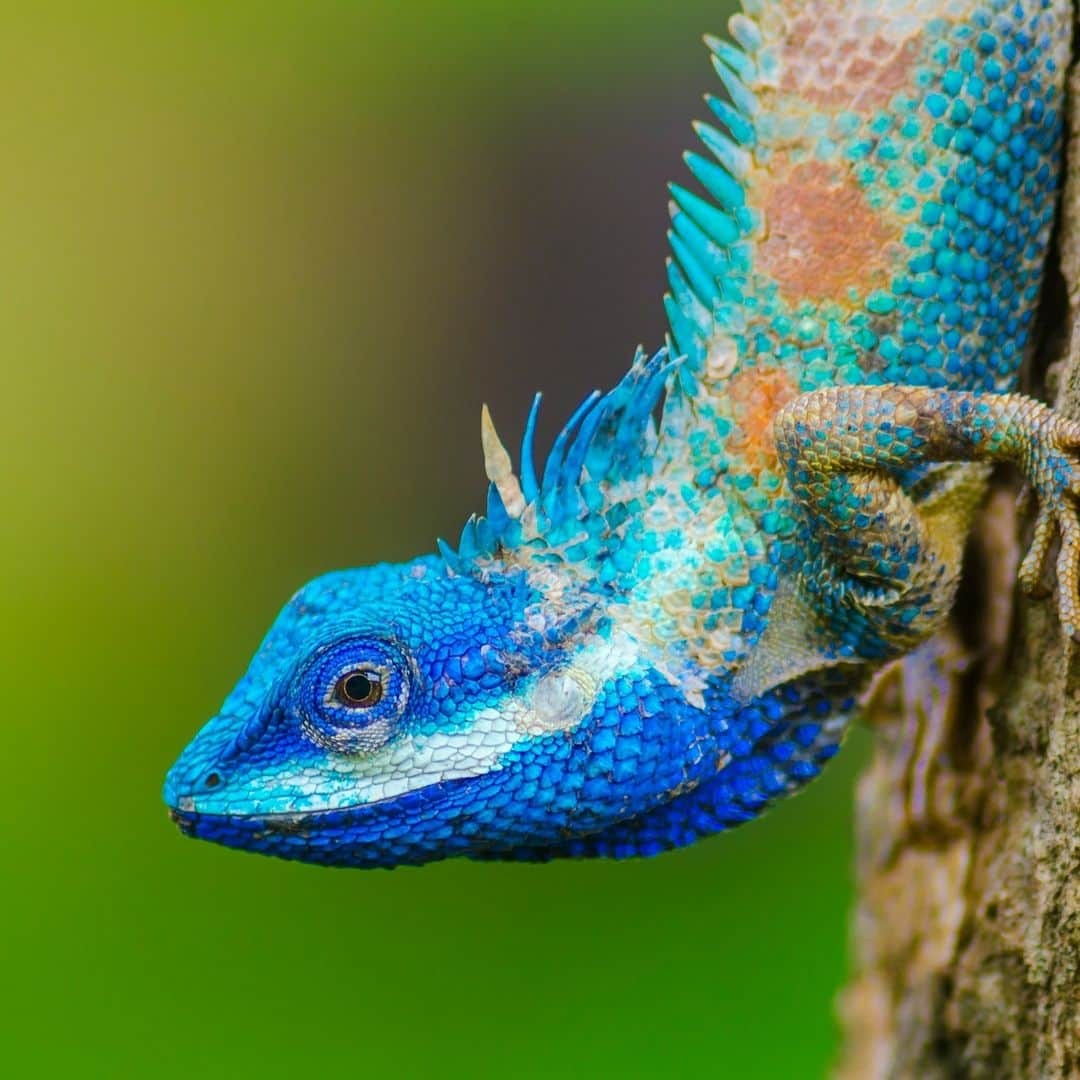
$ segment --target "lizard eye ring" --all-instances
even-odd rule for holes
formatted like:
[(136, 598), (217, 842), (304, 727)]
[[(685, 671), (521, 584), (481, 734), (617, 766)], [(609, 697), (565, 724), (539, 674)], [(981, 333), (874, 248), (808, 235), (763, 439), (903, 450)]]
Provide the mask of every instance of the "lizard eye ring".
[(414, 682), (414, 668), (407, 654), (394, 642), (365, 635), (342, 638), (312, 654), (298, 672), (291, 694), (294, 709), (302, 731), (312, 742), (332, 751), (351, 754), (372, 752), (390, 740), (406, 715)]

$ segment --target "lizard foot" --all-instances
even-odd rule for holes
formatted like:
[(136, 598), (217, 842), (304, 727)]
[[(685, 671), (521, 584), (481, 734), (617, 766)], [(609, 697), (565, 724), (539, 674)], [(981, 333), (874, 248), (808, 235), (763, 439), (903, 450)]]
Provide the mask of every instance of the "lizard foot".
[(1055, 570), (1059, 617), (1064, 630), (1073, 640), (1080, 641), (1080, 423), (1047, 410), (1037, 420), (1033, 438), (1024, 462), (1027, 479), (1025, 489), (1035, 496), (1038, 506), (1031, 545), (1018, 571), (1018, 581), (1029, 595), (1044, 595), (1043, 574), (1055, 536), (1060, 536), (1061, 542)]

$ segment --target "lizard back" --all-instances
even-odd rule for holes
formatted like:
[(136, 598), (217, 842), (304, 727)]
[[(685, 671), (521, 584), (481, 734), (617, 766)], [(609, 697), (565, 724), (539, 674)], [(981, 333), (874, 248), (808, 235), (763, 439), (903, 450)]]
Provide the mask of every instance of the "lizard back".
[(651, 489), (662, 497), (652, 517), (681, 531), (686, 546), (658, 576), (655, 566), (640, 591), (675, 614), (679, 635), (708, 667), (736, 663), (767, 622), (778, 566), (799, 558), (796, 511), (777, 457), (772, 422), (778, 410), (800, 394), (827, 386), (894, 383), (991, 391), (1013, 390), (1032, 334), (1056, 200), (1063, 83), (1071, 17), (1065, 0), (956, 0), (945, 5), (920, 0), (782, 1), (749, 0), (729, 24), (735, 44), (707, 38), (726, 97), (707, 99), (719, 125), (695, 124), (706, 152), (685, 155), (702, 193), (672, 184), (668, 311), (674, 352), (686, 355), (665, 406)]

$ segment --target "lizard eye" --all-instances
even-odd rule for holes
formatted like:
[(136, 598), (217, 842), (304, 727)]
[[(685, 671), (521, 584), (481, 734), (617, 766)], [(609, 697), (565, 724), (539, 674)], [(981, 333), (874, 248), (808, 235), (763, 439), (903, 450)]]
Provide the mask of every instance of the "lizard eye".
[(408, 655), (395, 643), (368, 636), (350, 636), (332, 641), (314, 651), (299, 669), (288, 698), (305, 736), (320, 746), (342, 753), (364, 753), (377, 749), (391, 739), (406, 715), (413, 684), (413, 666)]
[(383, 695), (383, 685), (380, 674), (374, 671), (361, 669), (347, 672), (338, 679), (334, 689), (334, 697), (341, 704), (347, 707), (366, 708), (378, 704)]

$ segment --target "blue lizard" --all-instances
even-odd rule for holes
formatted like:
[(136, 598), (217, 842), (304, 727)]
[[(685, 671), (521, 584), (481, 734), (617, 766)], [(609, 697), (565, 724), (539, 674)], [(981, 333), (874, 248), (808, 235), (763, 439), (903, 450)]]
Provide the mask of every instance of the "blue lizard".
[(616, 388), (588, 396), (560, 433), (538, 474), (532, 454), (539, 396), (528, 418), (517, 472), (485, 409), (481, 426), (489, 490), (485, 514), (468, 520), (457, 545), (409, 563), (335, 572), (305, 585), (283, 609), (240, 682), (168, 773), (164, 798), (184, 833), (240, 848), (331, 865), (390, 866), (461, 854), (485, 859), (654, 854), (750, 819), (818, 774), (837, 750), (871, 673), (940, 628), (953, 602), (965, 536), (995, 460), (1019, 463), (1041, 506), (1020, 580), (1035, 586), (1056, 536), (1059, 610), (1065, 632), (1078, 635), (1080, 426), (1013, 390), (1030, 346), (1056, 197), (1070, 22), (1066, 0), (746, 0), (726, 40), (706, 39), (726, 98), (707, 98), (718, 124), (695, 125), (706, 152), (685, 156), (698, 188), (671, 186), (669, 344), (650, 358), (640, 351)]

